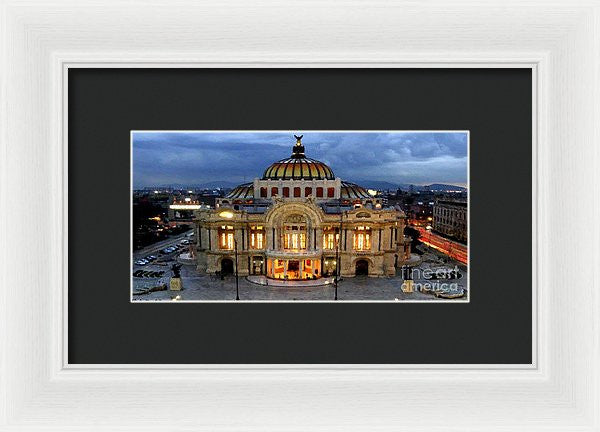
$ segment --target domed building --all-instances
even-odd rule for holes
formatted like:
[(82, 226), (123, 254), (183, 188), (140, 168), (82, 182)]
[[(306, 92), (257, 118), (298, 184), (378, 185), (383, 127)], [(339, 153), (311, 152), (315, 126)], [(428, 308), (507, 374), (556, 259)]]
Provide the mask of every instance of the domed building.
[(237, 254), (238, 275), (264, 275), (268, 278), (292, 280), (306, 280), (335, 275), (339, 267), (341, 276), (349, 277), (357, 275), (382, 276), (396, 275), (396, 269), (410, 260), (410, 242), (404, 237), (405, 215), (399, 208), (385, 207), (379, 197), (372, 195), (361, 186), (341, 180), (327, 164), (307, 157), (301, 136), (295, 136), (296, 140), (290, 157), (273, 163), (266, 169), (261, 177), (236, 187), (225, 197), (217, 199), (214, 209), (199, 209), (195, 213), (197, 251), (197, 270), (203, 273), (233, 273)]

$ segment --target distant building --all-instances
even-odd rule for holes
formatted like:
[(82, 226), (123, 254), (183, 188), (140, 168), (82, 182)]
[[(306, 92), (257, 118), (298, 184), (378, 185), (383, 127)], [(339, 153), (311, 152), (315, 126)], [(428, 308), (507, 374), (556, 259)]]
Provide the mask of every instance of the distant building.
[(467, 230), (468, 224), (467, 219), (468, 215), (467, 202), (463, 201), (441, 200), (437, 200), (433, 207), (433, 229), (442, 234), (465, 243), (467, 242)]

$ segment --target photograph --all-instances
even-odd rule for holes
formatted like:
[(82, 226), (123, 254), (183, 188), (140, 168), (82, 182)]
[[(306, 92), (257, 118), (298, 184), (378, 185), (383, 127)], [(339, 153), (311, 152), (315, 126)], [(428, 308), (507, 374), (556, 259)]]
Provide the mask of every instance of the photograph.
[(131, 302), (469, 302), (469, 131), (132, 131), (131, 136)]

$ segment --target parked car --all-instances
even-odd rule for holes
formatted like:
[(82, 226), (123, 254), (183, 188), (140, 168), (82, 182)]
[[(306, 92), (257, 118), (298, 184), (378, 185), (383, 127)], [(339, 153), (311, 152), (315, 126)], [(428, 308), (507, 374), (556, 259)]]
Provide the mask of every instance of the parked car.
[(135, 264), (138, 265), (144, 265), (148, 264), (148, 261), (142, 259), (140, 260), (135, 261)]

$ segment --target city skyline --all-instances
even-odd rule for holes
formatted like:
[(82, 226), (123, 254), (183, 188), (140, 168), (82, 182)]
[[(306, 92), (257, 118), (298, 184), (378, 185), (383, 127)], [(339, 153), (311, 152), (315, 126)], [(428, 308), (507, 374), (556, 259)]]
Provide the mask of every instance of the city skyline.
[(359, 182), (384, 182), (396, 185), (412, 184), (425, 185), (438, 183), (467, 187), (468, 131), (446, 132), (306, 132), (300, 131), (278, 132), (236, 132), (192, 131), (172, 132), (132, 131), (133, 188), (141, 188), (175, 184), (186, 185), (197, 185), (216, 182), (237, 183), (247, 182), (261, 176), (271, 162), (289, 157), (290, 146), (294, 141), (293, 134), (303, 134), (307, 157), (323, 161), (332, 168), (336, 176)]

